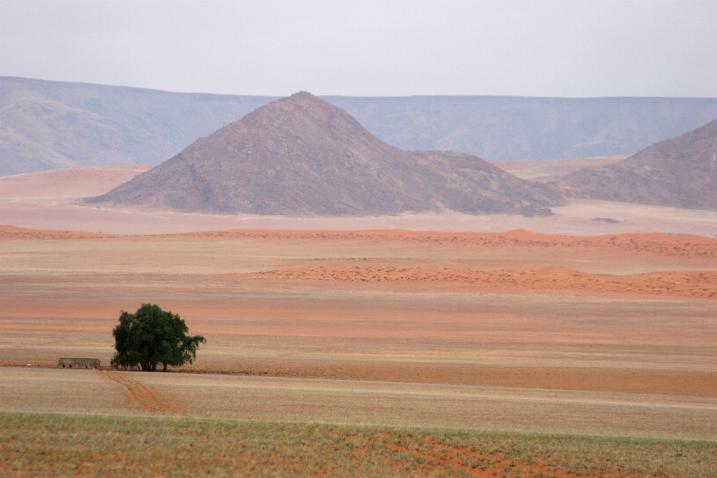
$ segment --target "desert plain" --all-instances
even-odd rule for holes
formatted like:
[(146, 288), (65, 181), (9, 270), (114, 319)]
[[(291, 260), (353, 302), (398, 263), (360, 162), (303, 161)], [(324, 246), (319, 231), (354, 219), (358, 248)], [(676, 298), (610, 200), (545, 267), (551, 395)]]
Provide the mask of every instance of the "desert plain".
[[(291, 219), (132, 211), (83, 205), (79, 197), (98, 193), (142, 170), (119, 168), (23, 175), (0, 179), (0, 271), (0, 385), (1, 455), (11, 457), (14, 437), (33, 423), (50, 434), (34, 438), (46, 448), (54, 436), (70, 436), (103, 423), (116, 433), (130, 433), (135, 427), (204, 430), (210, 420), (253, 437), (265, 435), (268, 422), (311, 443), (334, 438), (357, 468), (367, 453), (385, 468), (357, 469), (366, 474), (464, 474), (476, 476), (586, 476), (659, 475), (709, 476), (717, 449), (717, 243), (714, 213), (576, 201), (547, 218), (482, 217), (466, 223), (461, 215), (442, 215), (432, 231), (429, 216), (401, 216), (398, 230), (384, 227), (392, 218)], [(133, 311), (143, 303), (155, 303), (181, 315), (193, 332), (207, 337), (193, 365), (166, 373), (55, 369), (58, 357), (99, 357), (106, 366), (114, 353), (111, 331), (121, 310)], [(250, 450), (256, 474), (291, 474), (291, 459), (284, 468), (267, 468), (261, 444)], [(73, 176), (65, 188), (47, 188), (48, 174)], [(40, 459), (33, 462), (38, 474), (68, 472)], [(347, 470), (315, 465), (312, 474), (341, 474)], [(569, 446), (588, 446), (590, 460), (575, 462), (579, 452)], [(112, 472), (110, 459), (102, 468), (79, 468), (83, 473)], [(314, 455), (293, 445), (298, 462)], [(25, 470), (21, 456), (2, 465)], [(64, 213), (76, 222), (58, 229)], [(76, 414), (95, 416), (91, 422), (76, 422)]]

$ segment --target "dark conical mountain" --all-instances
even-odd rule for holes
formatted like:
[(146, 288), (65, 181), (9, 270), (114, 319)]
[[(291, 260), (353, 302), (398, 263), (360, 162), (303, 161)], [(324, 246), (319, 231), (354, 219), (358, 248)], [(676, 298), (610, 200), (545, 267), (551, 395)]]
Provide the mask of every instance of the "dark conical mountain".
[(713, 120), (706, 125), (678, 137), (657, 143), (620, 162), (608, 166), (577, 171), (560, 180), (561, 185), (568, 194), (581, 197), (687, 208), (717, 210), (717, 120)]
[(211, 211), (235, 213), (302, 215), (358, 215), (387, 214), (411, 211), (452, 210), (470, 213), (514, 213), (532, 215), (549, 213), (549, 207), (561, 203), (561, 194), (553, 187), (519, 179), (474, 156), (447, 152), (407, 152), (383, 143), (342, 110), (306, 92), (302, 92), (263, 106), (205, 138), (200, 139), (172, 158), (110, 192), (90, 201), (195, 211)]

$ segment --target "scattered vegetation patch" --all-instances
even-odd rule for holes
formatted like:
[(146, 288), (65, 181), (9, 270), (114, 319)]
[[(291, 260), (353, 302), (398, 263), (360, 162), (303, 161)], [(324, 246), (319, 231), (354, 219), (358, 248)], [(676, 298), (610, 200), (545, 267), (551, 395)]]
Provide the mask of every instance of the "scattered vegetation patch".
[(603, 476), (710, 476), (717, 467), (717, 442), (635, 439), (494, 432), (456, 431), (301, 424), (283, 424), (175, 418), (91, 416), (0, 413), (0, 474), (10, 476), (107, 476), (146, 475), (178, 476), (191, 475), (234, 476)]

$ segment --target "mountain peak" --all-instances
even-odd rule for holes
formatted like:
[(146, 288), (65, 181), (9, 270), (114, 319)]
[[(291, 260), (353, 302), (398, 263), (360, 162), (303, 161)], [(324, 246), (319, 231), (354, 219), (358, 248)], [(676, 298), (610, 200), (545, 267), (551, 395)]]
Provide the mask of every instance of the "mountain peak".
[(300, 91), (295, 93), (288, 97), (286, 97), (279, 101), (279, 103), (288, 103), (307, 106), (321, 106), (335, 108), (334, 106), (322, 99), (306, 91)]
[(701, 127), (677, 137), (659, 142), (619, 162), (598, 168), (580, 170), (561, 178), (560, 183), (567, 193), (574, 196), (605, 200), (629, 202), (695, 209), (717, 210), (717, 119)]
[(440, 152), (409, 152), (388, 145), (371, 134), (345, 111), (303, 90), (286, 98), (269, 103), (209, 136), (197, 141), (168, 161), (93, 201), (185, 210), (236, 213), (299, 215), (375, 215), (450, 209), (470, 213), (513, 213), (531, 215), (549, 213), (549, 207), (561, 203), (561, 195), (552, 187), (518, 179), (474, 156)]
[(294, 93), (287, 98), (292, 99), (318, 99), (318, 98), (309, 92), (307, 91), (302, 90)]

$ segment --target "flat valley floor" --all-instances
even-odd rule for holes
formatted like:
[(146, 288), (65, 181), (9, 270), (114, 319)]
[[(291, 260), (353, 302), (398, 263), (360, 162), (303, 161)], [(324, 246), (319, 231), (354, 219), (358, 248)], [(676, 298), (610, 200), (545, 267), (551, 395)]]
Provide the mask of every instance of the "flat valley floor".
[[(690, 236), (626, 235), (575, 238), (519, 232), (505, 234), (400, 232), (252, 231), (155, 236), (102, 236), (5, 228), (0, 243), (0, 358), (2, 379), (1, 409), (16, 411), (173, 414), (225, 418), (553, 432), (717, 440), (717, 240)], [(107, 365), (113, 351), (111, 331), (121, 310), (133, 310), (147, 301), (181, 314), (193, 332), (207, 337), (196, 362), (179, 374), (51, 370), (60, 356), (98, 357)]]
[[(177, 472), (229, 474), (246, 464), (245, 475), (310, 475), (551, 476), (711, 476), (717, 466), (717, 239), (708, 237), (716, 224), (708, 213), (688, 217), (675, 210), (636, 230), (683, 228), (700, 236), (622, 231), (635, 224), (592, 221), (601, 211), (584, 212), (575, 236), (530, 232), (429, 232), (390, 230), (350, 230), (350, 220), (301, 230), (266, 229), (158, 234), (197, 227), (173, 215), (170, 228), (156, 215), (139, 216), (112, 209), (104, 222), (86, 232), (50, 231), (63, 207), (81, 222), (105, 211), (63, 202), (60, 192), (47, 191), (47, 210), (35, 209), (27, 225), (46, 224), (45, 229), (0, 226), (0, 475), (115, 475), (147, 457), (129, 438), (161, 433), (156, 446), (176, 447), (195, 457)], [(164, 373), (56, 369), (58, 357), (98, 357), (107, 366), (114, 350), (111, 332), (122, 310), (134, 311), (141, 303), (154, 303), (181, 315), (193, 333), (207, 337), (194, 365)], [(6, 199), (22, 189), (17, 176), (0, 204), (22, 220), (21, 208), (36, 208), (26, 199)], [(101, 443), (125, 443), (127, 458), (102, 459)], [(345, 462), (315, 451), (316, 442), (347, 455)], [(217, 448), (192, 449), (193, 444), (216, 432)], [(158, 474), (174, 474), (153, 461), (144, 464)], [(74, 442), (69, 448), (55, 446), (59, 436)], [(238, 450), (236, 433), (251, 442)], [(203, 227), (226, 222), (213, 215)], [(72, 450), (90, 450), (96, 455), (72, 455)], [(309, 221), (286, 223), (294, 228), (313, 224)]]

